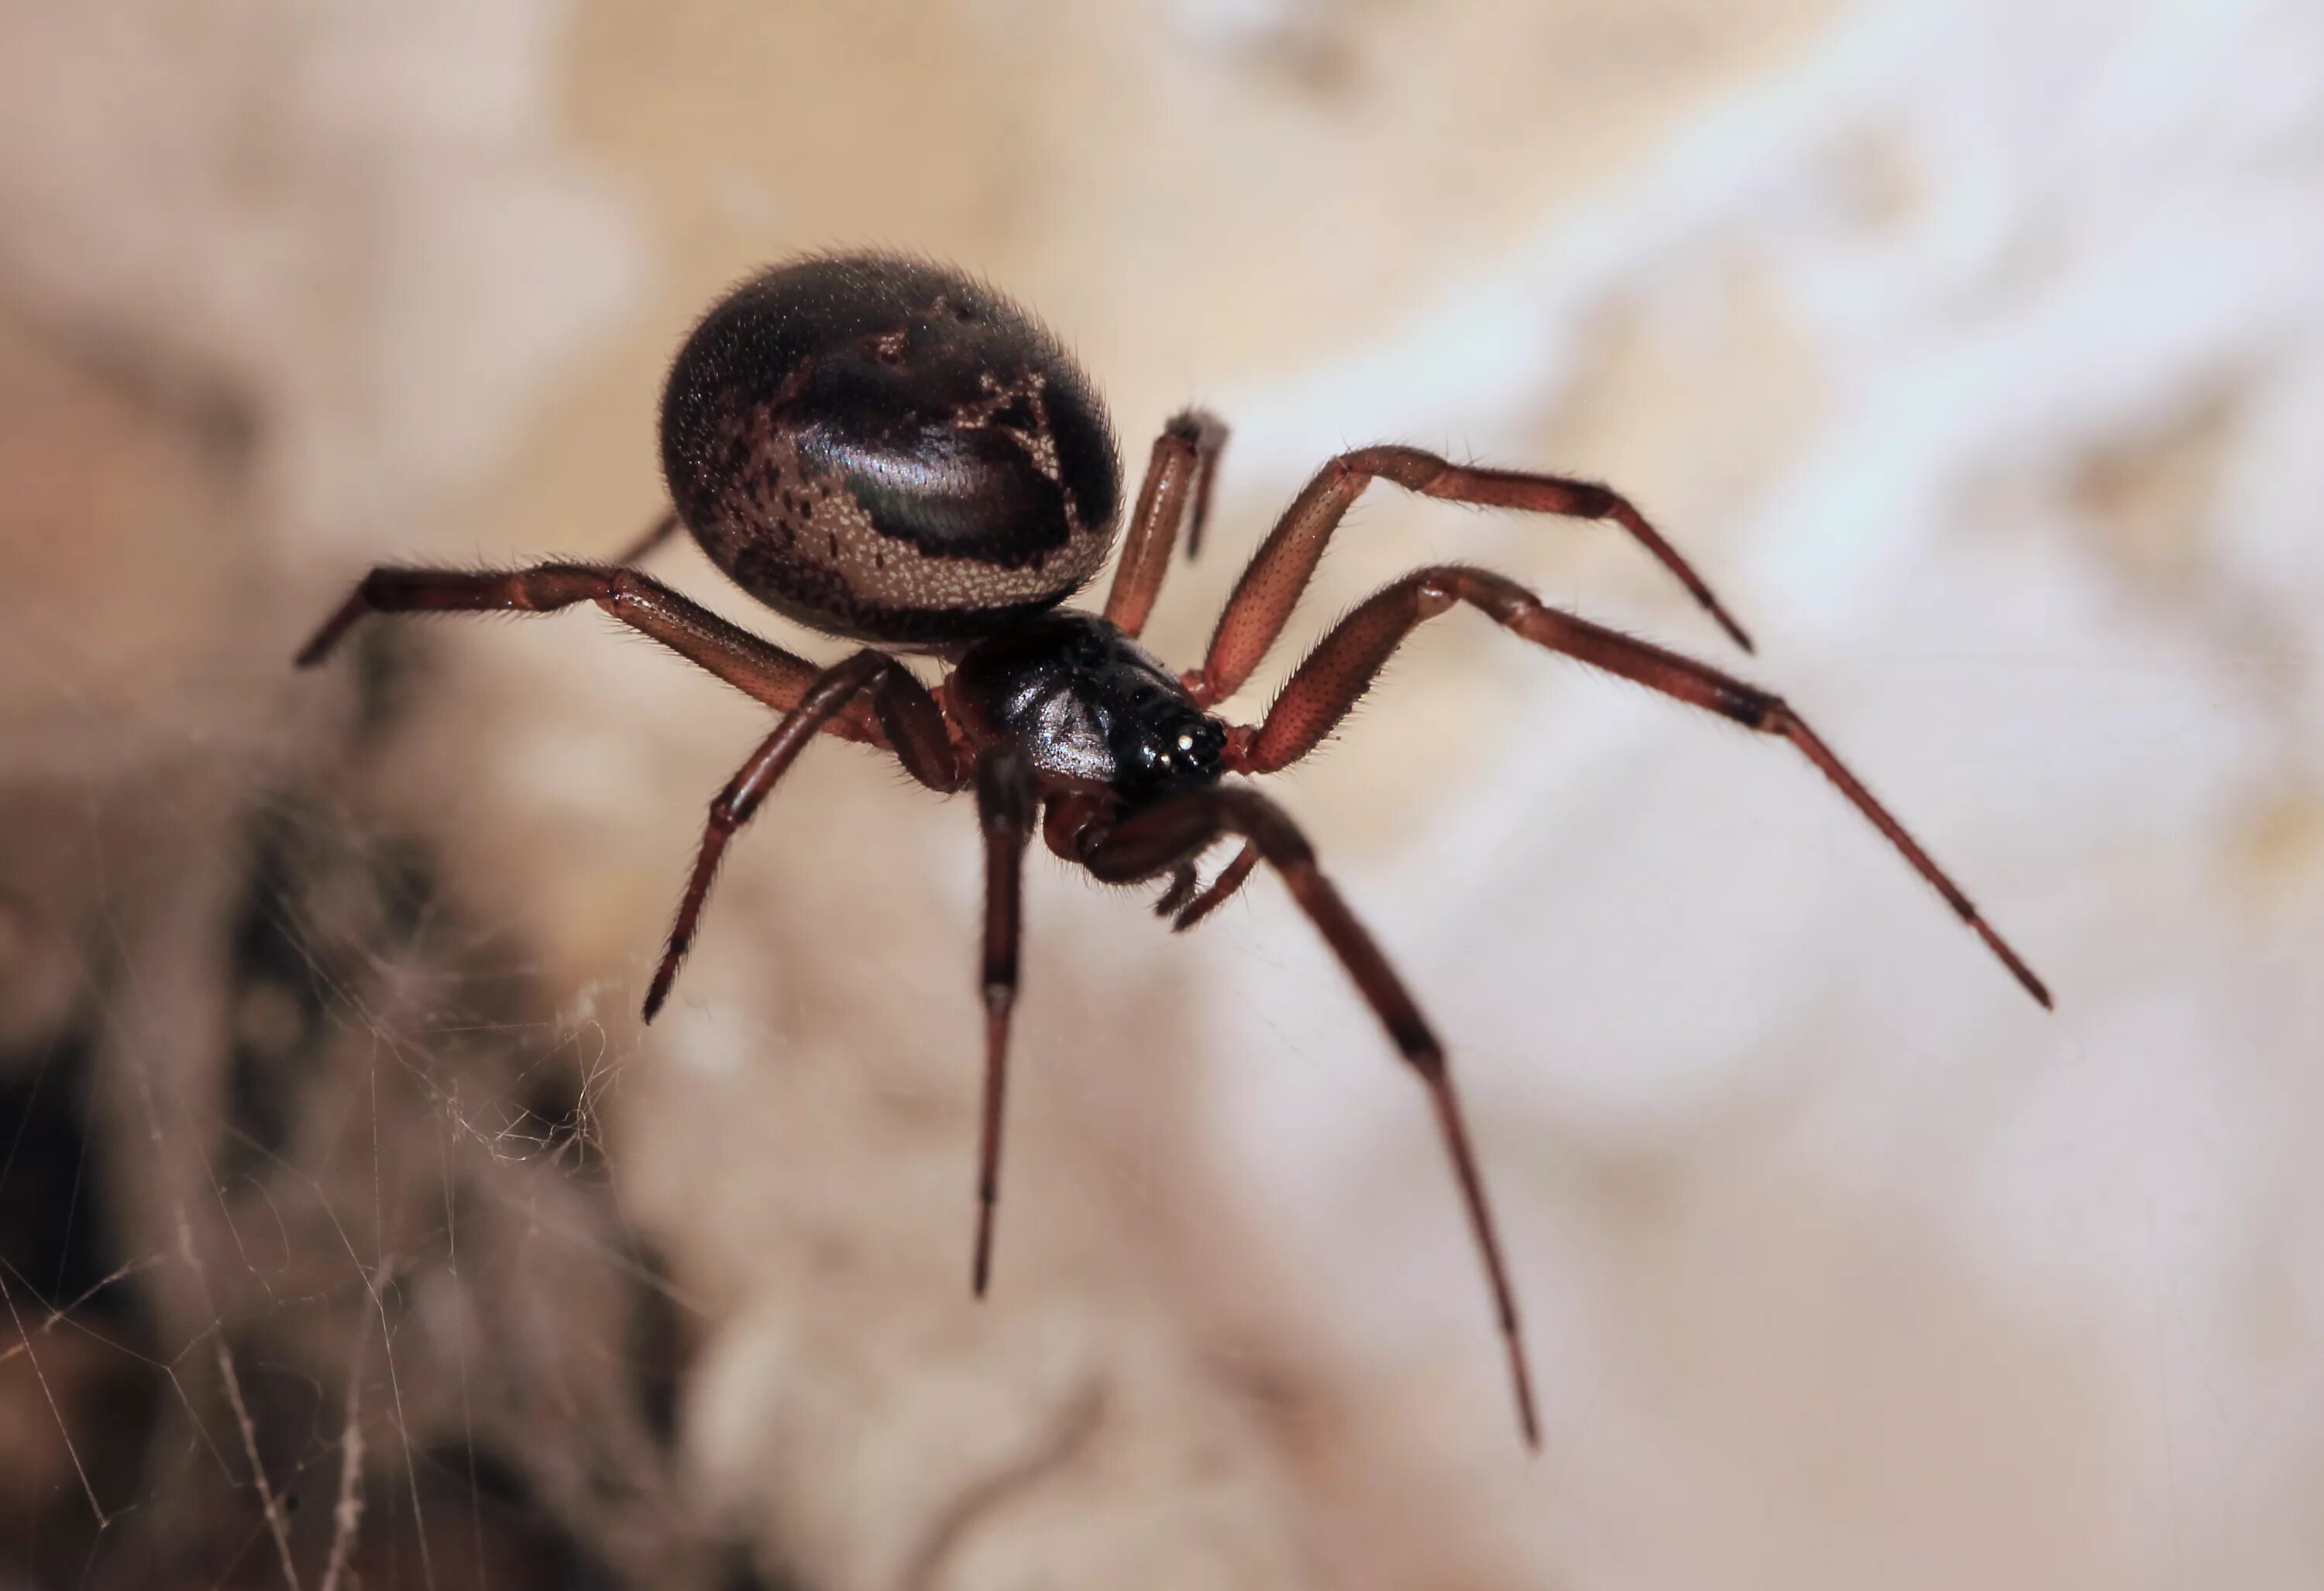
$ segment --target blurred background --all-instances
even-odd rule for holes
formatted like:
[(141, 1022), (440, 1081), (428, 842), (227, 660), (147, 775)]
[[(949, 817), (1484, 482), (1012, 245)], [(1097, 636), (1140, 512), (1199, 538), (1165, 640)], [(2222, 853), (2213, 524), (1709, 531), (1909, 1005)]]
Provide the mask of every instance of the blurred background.
[[(913, 5), (15, 0), (0, 14), (0, 1586), (2277, 1586), (2324, 1575), (2324, 14), (2302, 0), (928, 0)], [(1232, 425), (1207, 548), (1173, 574), (1147, 639), (1188, 666), (1246, 555), (1310, 470), (1338, 447), (1384, 439), (1610, 480), (1655, 518), (1760, 638), (1745, 676), (1785, 694), (1962, 881), (2058, 993), (2045, 1016), (1789, 750), (1530, 650), (1472, 616), (1424, 631), (1340, 742), (1277, 786), (1449, 1040), (1526, 1309), (1547, 1444), (1518, 1445), (1483, 1284), (1423, 1097), (1271, 879), (1186, 938), (1037, 853), (994, 1292), (968, 1299), (977, 1064), (975, 825), (853, 748), (818, 748), (737, 848), (670, 1011), (649, 1032), (633, 1018), (708, 798), (767, 727), (762, 711), (600, 619), (380, 623), (323, 672), (294, 676), (290, 653), (366, 566), (612, 556), (659, 511), (655, 416), (668, 354), (726, 283), (800, 248), (872, 244), (955, 261), (1038, 308), (1107, 389), (1128, 459), (1190, 400)], [(1374, 488), (1236, 714), (1249, 718), (1335, 612), (1422, 561), (1467, 558), (1721, 667), (1740, 662), (1656, 567), (1609, 528), (1466, 511)], [(748, 603), (687, 546), (654, 572), (812, 658), (841, 652)]]

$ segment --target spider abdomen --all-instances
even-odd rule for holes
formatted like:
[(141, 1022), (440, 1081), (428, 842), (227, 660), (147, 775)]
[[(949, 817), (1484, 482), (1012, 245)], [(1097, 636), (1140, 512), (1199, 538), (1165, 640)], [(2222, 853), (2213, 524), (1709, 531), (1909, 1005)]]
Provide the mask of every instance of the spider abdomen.
[(738, 287), (701, 322), (677, 357), (664, 394), (661, 440), (665, 473), (678, 514), (711, 558), (742, 586), (781, 612), (828, 631), (894, 646), (943, 646), (991, 631), (1062, 601), (1100, 568), (1112, 542), (1120, 494), (1120, 465), (1105, 410), (1093, 383), (1037, 320), (987, 288), (938, 266), (890, 255), (816, 257), (774, 269)]

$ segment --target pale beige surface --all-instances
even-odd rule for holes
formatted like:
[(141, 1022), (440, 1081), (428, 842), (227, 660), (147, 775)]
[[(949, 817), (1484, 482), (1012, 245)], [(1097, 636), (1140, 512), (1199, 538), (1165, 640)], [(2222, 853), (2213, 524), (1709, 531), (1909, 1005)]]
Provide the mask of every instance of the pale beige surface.
[[(228, 367), (262, 411), (242, 552), (270, 597), (222, 644), (144, 587), (109, 605), (82, 558), (35, 562), (88, 626), (41, 626), (42, 671), (11, 667), (12, 754), (121, 739), (123, 657), (206, 657), (180, 721), (248, 728), (252, 699), (322, 713), (346, 681), (279, 681), (272, 664), (363, 561), (610, 551), (657, 509), (653, 411), (667, 352), (724, 281), (797, 247), (881, 242), (961, 261), (1039, 308), (1098, 374), (1133, 461), (1165, 414), (1200, 400), (1236, 426), (1205, 560), (1174, 573), (1150, 639), (1191, 663), (1244, 548), (1333, 446), (1387, 437), (1610, 478), (1642, 501), (1763, 638), (1748, 674), (1787, 692), (1958, 873), (2059, 989), (2046, 1019), (1784, 749), (1654, 705), (1459, 620), (1424, 636), (1339, 746), (1281, 786), (1452, 1042), (1528, 1312), (1549, 1451), (1520, 1454), (1473, 1259), (1418, 1094), (1271, 887), (1185, 942), (1038, 858), (994, 1296), (965, 1298), (974, 1119), (973, 823), (845, 749), (808, 759), (736, 851), (669, 1014), (648, 1034), (631, 1019), (706, 799), (763, 730), (763, 714), (592, 620), (444, 629), (393, 797), (446, 846), (467, 906), (526, 943), (567, 1023), (606, 1058), (602, 1111), (623, 1216), (667, 1247), (704, 1343), (683, 1430), (697, 1498), (809, 1585), (2302, 1586), (2317, 1572), (2324, 1275), (2312, 1143), (2324, 880), (2314, 426), (2324, 408), (2319, 34), (2303, 7), (1312, 4), (444, 6), (422, 23), (349, 11), (318, 38), (263, 6), (209, 45), (226, 133), (188, 135), (167, 231), (48, 179), (68, 158), (132, 195), (151, 174), (64, 96), (13, 97), (58, 155), (9, 164), (9, 288), (27, 316)], [(1291, 637), (1425, 558), (1471, 557), (1723, 666), (1717, 633), (1609, 529), (1480, 517), (1379, 497), (1361, 506)], [(680, 547), (656, 569), (815, 656)], [(220, 492), (159, 442), (144, 481), (194, 516)], [(169, 293), (127, 266), (182, 230), (212, 236)], [(125, 56), (166, 70), (170, 7), (124, 8)], [(28, 22), (65, 83), (104, 53)]]

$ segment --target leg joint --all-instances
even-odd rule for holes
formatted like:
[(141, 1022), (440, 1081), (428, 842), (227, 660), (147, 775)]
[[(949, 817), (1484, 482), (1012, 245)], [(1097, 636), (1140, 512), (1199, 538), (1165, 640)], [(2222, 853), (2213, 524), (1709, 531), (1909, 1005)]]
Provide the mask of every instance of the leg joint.
[(1571, 505), (1565, 511), (1575, 518), (1600, 520), (1614, 516), (1625, 504), (1625, 499), (1607, 486), (1583, 481), (1571, 481), (1563, 483)]
[(1758, 732), (1779, 732), (1791, 715), (1789, 708), (1781, 697), (1747, 685), (1730, 683), (1720, 686), (1711, 704), (1718, 713)]
[(596, 589), (588, 593), (590, 598), (610, 613), (622, 617), (624, 610), (638, 607), (655, 584), (650, 578), (626, 567), (607, 571), (576, 568), (575, 574), (596, 576)]
[(1458, 594), (1446, 581), (1432, 575), (1423, 577), (1414, 588), (1414, 598), (1417, 617), (1423, 621), (1438, 617), (1452, 608), (1458, 600)]
[(1406, 1061), (1425, 1080), (1433, 1083), (1442, 1081), (1447, 1074), (1442, 1048), (1433, 1033), (1416, 1011), (1386, 1018), (1391, 1036)]
[(1425, 492), (1452, 467), (1443, 458), (1419, 449), (1392, 444), (1362, 448), (1339, 455), (1333, 463), (1342, 474), (1385, 479), (1407, 491)]

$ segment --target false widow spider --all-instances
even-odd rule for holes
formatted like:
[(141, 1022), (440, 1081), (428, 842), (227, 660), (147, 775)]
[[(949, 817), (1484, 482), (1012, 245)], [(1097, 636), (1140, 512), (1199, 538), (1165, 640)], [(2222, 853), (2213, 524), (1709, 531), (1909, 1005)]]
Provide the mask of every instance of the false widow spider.
[[(982, 964), (986, 1051), (972, 1287), (981, 1297), (990, 1272), (1010, 1016), (1018, 989), (1021, 862), (1037, 823), (1050, 850), (1110, 885), (1166, 884), (1157, 909), (1184, 930), (1239, 888), (1262, 860), (1278, 874), (1429, 1092), (1495, 1301), (1525, 1440), (1538, 1448), (1538, 1426), (1514, 1296), (1440, 1041), (1388, 960), (1320, 869), (1298, 827), (1266, 796), (1222, 776), (1270, 774), (1296, 763), (1329, 737), (1413, 629), (1463, 602), (1530, 642), (1793, 743), (1877, 828), (2046, 1008), (2048, 991), (1944, 873), (1782, 699), (1702, 664), (1553, 608), (1508, 578), (1462, 565), (1424, 566), (1364, 600), (1307, 655), (1257, 725), (1229, 724), (1208, 711), (1240, 688), (1275, 643), (1343, 515), (1375, 478), (1448, 501), (1617, 522), (1647, 548), (1746, 651), (1751, 643), (1688, 565), (1623, 497), (1602, 486), (1555, 475), (1465, 466), (1408, 446), (1364, 446), (1325, 463), (1285, 512), (1235, 585), (1200, 667), (1176, 676), (1137, 642), (1183, 529), (1190, 556), (1198, 545), (1224, 427), (1197, 411), (1174, 418), (1156, 441), (1102, 614), (1059, 605), (1096, 575), (1116, 539), (1122, 476), (1109, 419), (1093, 382), (1037, 319), (986, 286), (928, 262), (872, 253), (803, 257), (743, 282), (706, 314), (676, 357), (660, 407), (661, 459), (674, 507), (616, 564), (550, 563), (508, 573), (375, 567), (297, 656), (313, 666), (367, 612), (552, 611), (590, 602), (783, 715), (711, 805), (698, 857), (642, 1009), (653, 1018), (690, 943), (722, 852), (815, 735), (829, 734), (890, 752), (914, 780), (942, 795), (974, 787), (987, 865)], [(783, 615), (866, 647), (823, 668), (740, 629), (628, 566), (682, 526), (738, 585)], [(934, 652), (954, 667), (933, 694), (885, 648)], [(1194, 864), (1229, 837), (1241, 848), (1206, 887)]]

